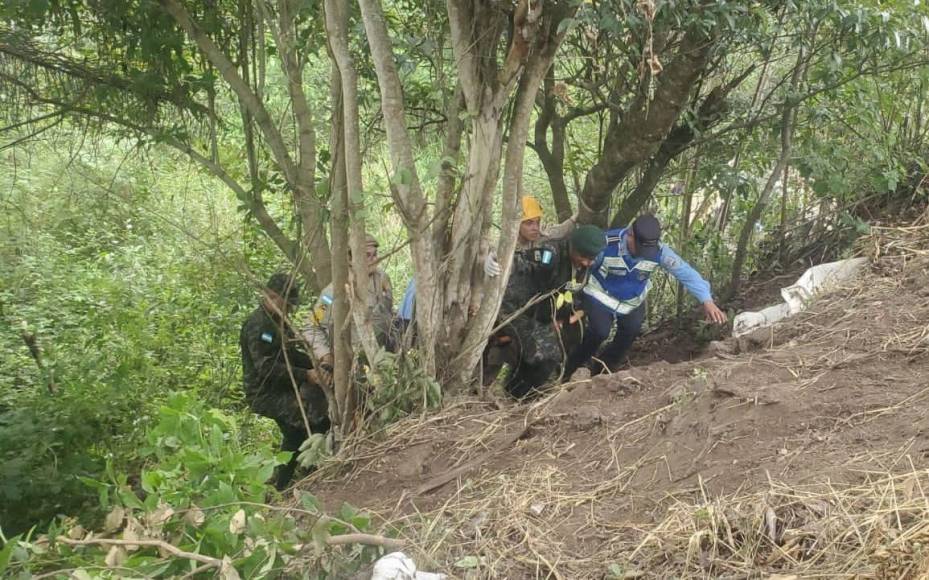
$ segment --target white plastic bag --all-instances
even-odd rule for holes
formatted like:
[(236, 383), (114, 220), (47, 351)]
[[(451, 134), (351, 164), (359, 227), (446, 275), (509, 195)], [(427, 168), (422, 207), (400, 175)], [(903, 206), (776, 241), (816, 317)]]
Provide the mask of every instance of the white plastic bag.
[(448, 577), (443, 574), (438, 574), (418, 571), (415, 562), (402, 552), (393, 552), (382, 557), (375, 563), (371, 580), (444, 580)]
[(834, 289), (843, 283), (856, 277), (867, 262), (867, 258), (856, 258), (818, 265), (807, 269), (794, 285), (780, 289), (784, 302), (756, 312), (743, 312), (736, 316), (733, 322), (733, 336), (738, 337), (758, 329), (770, 326), (783, 319), (796, 314), (806, 309), (808, 305), (817, 295)]

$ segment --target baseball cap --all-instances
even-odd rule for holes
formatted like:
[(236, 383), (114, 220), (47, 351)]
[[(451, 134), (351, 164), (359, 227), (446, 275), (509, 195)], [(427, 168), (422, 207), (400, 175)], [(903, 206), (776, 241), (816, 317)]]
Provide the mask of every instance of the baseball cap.
[(661, 227), (659, 221), (653, 215), (647, 214), (638, 217), (632, 224), (632, 228), (635, 240), (636, 252), (636, 257), (654, 261), (658, 260), (659, 250), (659, 242), (661, 234)]

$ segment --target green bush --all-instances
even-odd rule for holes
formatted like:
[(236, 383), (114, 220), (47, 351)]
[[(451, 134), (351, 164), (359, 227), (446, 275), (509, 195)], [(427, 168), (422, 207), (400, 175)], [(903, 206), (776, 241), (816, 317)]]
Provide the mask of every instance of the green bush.
[[(275, 454), (267, 446), (251, 452), (242, 444), (240, 425), (232, 415), (206, 407), (188, 394), (174, 393), (159, 410), (157, 424), (146, 433), (147, 445), (140, 452), (146, 462), (139, 482), (131, 482), (126, 474), (117, 474), (110, 463), (107, 480), (82, 478), (83, 483), (96, 492), (100, 508), (108, 515), (92, 534), (72, 518), (62, 518), (50, 527), (48, 535), (11, 537), (0, 553), (0, 572), (20, 574), (47, 573), (60, 569), (76, 569), (77, 577), (92, 572), (103, 577), (129, 575), (172, 577), (188, 574), (205, 564), (189, 554), (208, 557), (204, 570), (218, 571), (223, 578), (258, 578), (278, 576), (299, 551), (311, 568), (305, 572), (319, 578), (341, 577), (377, 557), (381, 549), (354, 545), (345, 550), (329, 548), (326, 540), (332, 535), (367, 531), (372, 523), (369, 516), (343, 504), (337, 518), (323, 514), (316, 499), (307, 493), (301, 497), (302, 513), (310, 522), (298, 522), (292, 513), (262, 504), (272, 489), (265, 484), (276, 465), (289, 459), (289, 453)], [(184, 555), (157, 547), (106, 544), (108, 539), (160, 541), (188, 554)]]

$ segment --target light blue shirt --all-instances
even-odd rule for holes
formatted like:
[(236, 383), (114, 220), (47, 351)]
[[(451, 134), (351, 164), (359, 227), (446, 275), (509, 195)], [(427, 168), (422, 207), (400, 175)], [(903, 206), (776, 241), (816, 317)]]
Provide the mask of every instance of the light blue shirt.
[(415, 277), (409, 281), (399, 307), (398, 314), (399, 318), (406, 321), (412, 321), (414, 313), (415, 303), (415, 296), (416, 290)]
[(689, 293), (693, 296), (701, 303), (712, 300), (710, 284), (688, 263), (684, 260), (667, 245), (661, 243), (661, 249), (660, 266), (680, 282)]

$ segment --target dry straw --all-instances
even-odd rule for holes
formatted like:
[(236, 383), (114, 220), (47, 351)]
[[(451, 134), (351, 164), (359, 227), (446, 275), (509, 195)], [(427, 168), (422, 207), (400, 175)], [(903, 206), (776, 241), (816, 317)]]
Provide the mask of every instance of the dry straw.
[[(419, 445), (436, 445), (456, 472), (439, 486), (412, 486), (375, 511), (383, 526), (393, 529), (420, 567), (469, 578), (929, 578), (929, 471), (919, 467), (923, 458), (915, 452), (915, 437), (887, 455), (897, 457), (884, 472), (846, 472), (844, 477), (830, 479), (827, 472), (815, 483), (800, 485), (778, 480), (780, 473), (745, 489), (713, 497), (699, 475), (700, 454), (688, 465), (672, 466), (661, 448), (646, 449), (634, 463), (620, 462), (624, 447), (643, 443), (678, 402), (674, 401), (601, 431), (575, 464), (556, 461), (552, 451), (566, 451), (570, 444), (558, 428), (563, 391), (529, 406), (500, 406), (492, 401), (462, 400), (428, 416), (406, 418), (380, 433), (349, 441), (338, 459), (309, 479), (308, 487), (377, 480), (386, 458)], [(796, 344), (818, 346), (803, 352), (819, 354), (798, 362), (805, 374), (796, 391), (801, 393), (823, 373), (864, 363), (882, 364), (883, 357), (913, 361), (929, 353), (929, 300), (917, 301), (911, 312), (891, 312), (890, 324), (861, 333), (848, 330), (855, 318), (879, 311), (882, 300), (924, 285), (929, 276), (929, 217), (906, 227), (876, 227), (860, 242), (859, 251), (872, 257), (877, 274), (817, 304), (808, 312), (778, 330), (778, 342), (763, 363), (778, 365), (776, 352)], [(900, 400), (842, 418), (835, 428), (864, 428), (873, 421), (926, 401), (929, 386)], [(666, 495), (642, 494), (649, 476), (682, 483)], [(534, 445), (520, 436), (530, 430), (545, 437), (545, 445)], [(494, 462), (517, 450), (522, 463)], [(643, 387), (630, 377), (627, 391)], [(737, 359), (728, 357), (716, 363), (724, 366)]]

